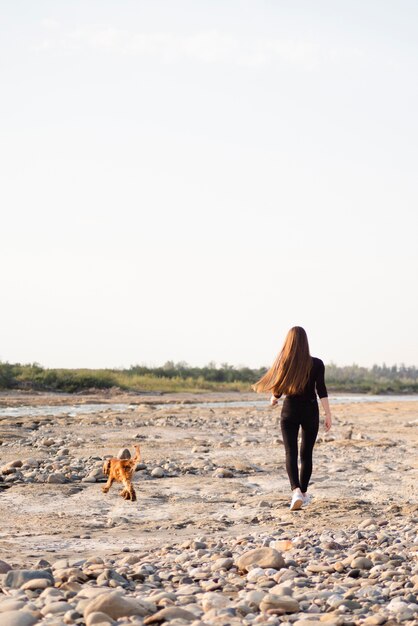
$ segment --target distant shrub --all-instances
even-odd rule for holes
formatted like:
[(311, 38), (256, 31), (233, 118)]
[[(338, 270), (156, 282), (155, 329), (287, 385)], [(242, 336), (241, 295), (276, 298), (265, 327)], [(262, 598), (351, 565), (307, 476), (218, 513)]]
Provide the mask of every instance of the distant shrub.
[[(136, 365), (126, 369), (47, 369), (36, 363), (30, 364), (20, 364), (0, 363), (0, 389), (17, 389), (21, 388), (48, 391), (57, 391), (73, 393), (93, 388), (102, 389), (117, 387), (123, 390), (138, 391), (174, 392), (185, 391), (251, 391), (251, 385), (260, 378), (267, 368), (252, 369), (247, 367), (237, 367), (224, 363), (218, 367), (213, 363), (200, 367), (193, 367), (184, 362), (176, 363), (169, 361), (162, 366), (150, 367)], [(339, 367), (332, 363), (326, 368), (326, 378), (328, 389), (333, 392), (347, 392), (375, 394), (390, 393), (418, 393), (418, 369), (414, 367), (396, 366), (374, 366), (370, 369), (355, 365)]]

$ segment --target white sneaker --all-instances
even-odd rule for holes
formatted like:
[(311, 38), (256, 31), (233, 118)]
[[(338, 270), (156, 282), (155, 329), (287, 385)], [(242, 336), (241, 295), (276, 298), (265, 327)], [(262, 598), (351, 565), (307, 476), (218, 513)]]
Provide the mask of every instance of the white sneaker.
[(302, 496), (303, 498), (303, 505), (305, 506), (309, 504), (312, 500), (312, 496), (309, 494), (304, 495), (306, 496)]
[(302, 506), (304, 502), (303, 496), (301, 494), (296, 492), (297, 493), (294, 493), (291, 501), (290, 508), (291, 511), (299, 510)]

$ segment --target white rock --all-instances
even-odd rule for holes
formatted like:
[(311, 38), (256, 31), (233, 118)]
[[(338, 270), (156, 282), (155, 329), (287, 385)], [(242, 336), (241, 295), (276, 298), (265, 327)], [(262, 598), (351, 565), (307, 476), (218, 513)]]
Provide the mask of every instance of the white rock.
[(214, 608), (221, 608), (226, 607), (229, 603), (229, 599), (221, 593), (211, 592), (207, 592), (202, 595), (201, 600), (203, 610), (206, 612)]
[(32, 626), (38, 622), (38, 620), (35, 616), (28, 612), (24, 610), (20, 610), (16, 611), (7, 611), (0, 614), (0, 626)]

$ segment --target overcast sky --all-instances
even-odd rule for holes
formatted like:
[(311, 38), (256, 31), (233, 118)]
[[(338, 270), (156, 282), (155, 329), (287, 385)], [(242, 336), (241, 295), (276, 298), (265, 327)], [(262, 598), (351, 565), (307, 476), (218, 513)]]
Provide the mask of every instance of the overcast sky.
[(304, 325), (309, 335), (312, 353), (336, 364), (418, 363), (418, 245), (418, 4), (413, 0), (269, 0), (50, 0), (0, 0), (0, 238), (0, 359), (65, 367), (128, 366), (135, 363), (159, 365), (170, 359), (200, 365), (211, 361), (258, 366), (271, 363), (291, 325)]

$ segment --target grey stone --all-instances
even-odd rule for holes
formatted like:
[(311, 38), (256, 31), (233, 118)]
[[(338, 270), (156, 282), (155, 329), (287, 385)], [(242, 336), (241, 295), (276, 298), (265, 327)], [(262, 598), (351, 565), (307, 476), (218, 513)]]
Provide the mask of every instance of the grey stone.
[(118, 453), (117, 456), (118, 459), (124, 459), (126, 460), (131, 459), (131, 454), (128, 448), (121, 448)]
[(52, 586), (54, 584), (54, 580), (51, 573), (45, 570), (12, 570), (7, 573), (4, 585), (7, 587), (16, 589), (21, 587), (22, 585), (31, 580), (40, 579), (46, 579), (51, 582)]
[(0, 560), (0, 574), (4, 574), (11, 570), (12, 568), (8, 563), (2, 560)]
[(55, 472), (55, 473), (49, 475), (46, 482), (49, 484), (63, 484), (66, 480), (64, 475), (63, 474), (59, 472)]

